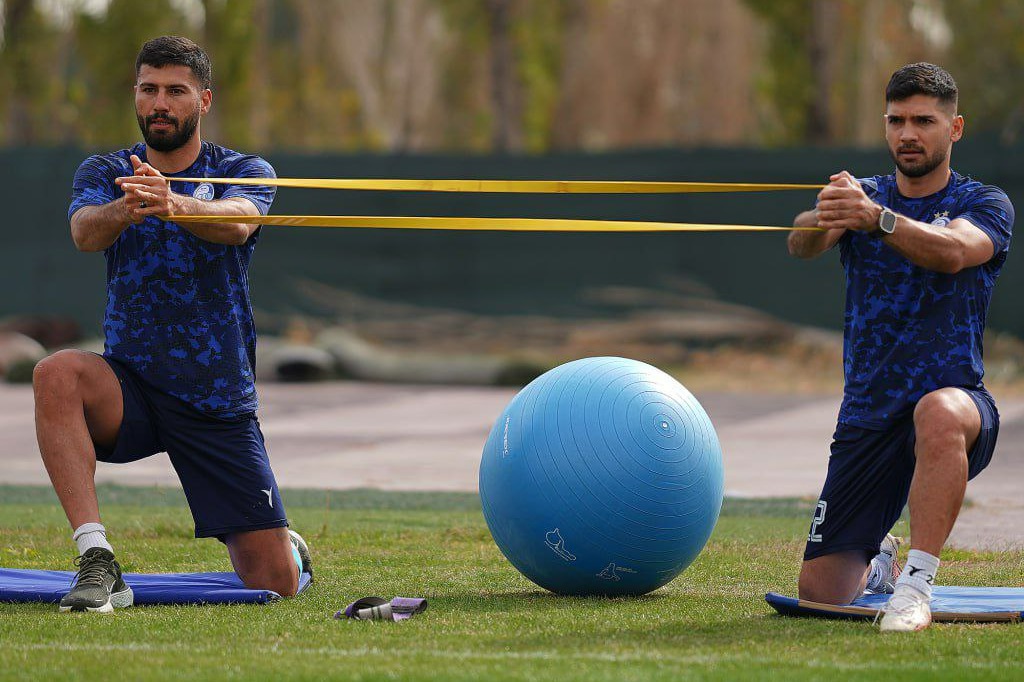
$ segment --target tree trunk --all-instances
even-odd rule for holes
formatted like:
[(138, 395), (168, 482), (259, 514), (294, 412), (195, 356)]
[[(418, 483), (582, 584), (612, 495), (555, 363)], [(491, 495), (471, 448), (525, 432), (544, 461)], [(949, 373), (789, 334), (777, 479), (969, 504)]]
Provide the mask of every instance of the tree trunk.
[(34, 131), (29, 94), (32, 90), (33, 78), (28, 40), (29, 27), (34, 9), (32, 0), (7, 0), (4, 4), (4, 42), (1, 62), (8, 72), (11, 88), (8, 94), (5, 139), (7, 146), (23, 146), (34, 142)]
[(249, 109), (249, 123), (252, 143), (256, 149), (267, 149), (270, 145), (270, 108), (269, 91), (270, 87), (269, 76), (271, 72), (270, 53), (270, 28), (271, 10), (268, 0), (256, 0), (253, 12), (254, 30), (254, 45), (251, 57), (254, 61), (254, 68), (250, 70), (251, 105)]
[(832, 48), (838, 33), (838, 16), (834, 0), (813, 0), (812, 10), (811, 34), (809, 43), (811, 67), (813, 75), (814, 93), (809, 103), (807, 126), (807, 141), (816, 144), (826, 144), (832, 141), (835, 133), (831, 113), (832, 77)]
[(521, 142), (520, 119), (517, 103), (517, 94), (514, 52), (510, 32), (512, 0), (487, 0), (486, 5), (491, 46), (490, 59), (492, 107), (495, 121), (492, 137), (492, 149), (497, 152), (507, 152), (519, 147)]

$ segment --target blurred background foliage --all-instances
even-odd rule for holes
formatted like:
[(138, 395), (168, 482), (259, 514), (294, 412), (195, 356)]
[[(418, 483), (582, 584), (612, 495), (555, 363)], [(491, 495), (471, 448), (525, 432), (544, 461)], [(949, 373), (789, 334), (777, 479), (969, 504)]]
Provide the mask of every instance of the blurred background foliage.
[(0, 0), (0, 144), (7, 146), (119, 147), (138, 136), (131, 103), (135, 55), (144, 39), (169, 33), (188, 35), (206, 47), (214, 62), (215, 107), (204, 125), (205, 136), (237, 148), (329, 152), (542, 152), (709, 146), (879, 145), (883, 87), (892, 70), (909, 61), (930, 60), (946, 65), (959, 81), (971, 134), (985, 133), (1013, 143), (1024, 124), (1024, 2), (1005, 0), (145, 0)]
[[(102, 258), (77, 254), (67, 234), (65, 192), (86, 151), (120, 149), (140, 139), (132, 104), (135, 57), (144, 40), (163, 34), (185, 34), (206, 47), (214, 64), (214, 107), (202, 124), (205, 139), (266, 156), (283, 177), (491, 177), (810, 182), (843, 167), (864, 175), (892, 167), (881, 141), (884, 85), (895, 68), (921, 59), (941, 63), (958, 79), (968, 135), (956, 152), (956, 169), (1003, 187), (1018, 206), (1024, 205), (1024, 139), (1024, 1), (1006, 0), (0, 0), (0, 199), (9, 207), (0, 270), (0, 335), (20, 332), (48, 348), (99, 332), (105, 271)], [(458, 372), (492, 372), (494, 357), (514, 357), (512, 373), (586, 355), (625, 355), (684, 372), (688, 383), (722, 386), (733, 380), (784, 387), (840, 384), (843, 275), (831, 257), (794, 266), (779, 235), (568, 235), (275, 229), (268, 232), (252, 272), (265, 369), (309, 361), (313, 339), (331, 338), (342, 376), (412, 380), (440, 367), (434, 379), (452, 383)], [(712, 195), (583, 196), (443, 195), (368, 192), (281, 191), (273, 210), (283, 213), (355, 214), (552, 216), (783, 225), (811, 202), (808, 193), (772, 193), (730, 199)], [(987, 379), (1024, 385), (1024, 321), (1014, 292), (1024, 285), (1024, 251), (1012, 250), (988, 318)]]

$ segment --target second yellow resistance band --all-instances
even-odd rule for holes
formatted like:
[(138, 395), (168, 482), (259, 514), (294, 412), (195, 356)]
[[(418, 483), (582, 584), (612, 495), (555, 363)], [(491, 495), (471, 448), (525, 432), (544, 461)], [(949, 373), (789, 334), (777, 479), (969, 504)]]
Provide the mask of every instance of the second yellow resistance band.
[(403, 179), (257, 178), (182, 178), (170, 177), (171, 182), (184, 182), (322, 189), (437, 192), (531, 193), (576, 194), (621, 194), (744, 192), (821, 189), (823, 185), (807, 184), (696, 182), (595, 181), (511, 180), (451, 180)]
[(267, 225), (350, 228), (492, 231), (557, 232), (716, 232), (733, 231), (738, 232), (767, 231), (820, 230), (816, 227), (804, 228), (772, 226), (660, 222), (605, 220), (507, 218), (387, 216), (315, 216), (293, 215), (238, 216), (168, 215), (160, 219), (180, 223), (238, 223)]

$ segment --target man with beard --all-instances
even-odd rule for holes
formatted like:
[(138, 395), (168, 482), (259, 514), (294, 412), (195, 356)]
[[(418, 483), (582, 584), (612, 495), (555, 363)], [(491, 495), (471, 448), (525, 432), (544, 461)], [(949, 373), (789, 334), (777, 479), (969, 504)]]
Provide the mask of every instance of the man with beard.
[[(929, 602), (942, 548), (960, 510), (967, 482), (985, 468), (992, 456), (1000, 422), (994, 401), (983, 385), (982, 338), (991, 291), (1008, 252), (1015, 212), (1003, 190), (985, 185), (950, 170), (950, 150), (963, 134), (964, 120), (957, 112), (958, 89), (952, 77), (938, 66), (920, 62), (895, 71), (886, 89), (885, 138), (897, 168), (893, 174), (858, 180), (845, 171), (835, 174), (819, 195), (816, 209), (798, 215), (794, 224), (822, 231), (794, 231), (787, 240), (791, 255), (812, 259), (838, 243), (847, 281), (844, 345), (845, 390), (825, 482), (808, 537), (799, 583), (800, 598), (834, 604), (847, 604), (866, 590), (892, 593), (881, 622), (882, 631), (912, 631), (927, 627), (931, 621)], [(910, 498), (911, 549), (902, 573), (895, 567), (896, 543), (888, 533)]]
[(75, 350), (61, 351), (39, 362), (34, 374), (37, 436), (42, 458), (72, 528), (79, 555), (75, 586), (60, 604), (60, 611), (109, 612), (134, 601), (100, 519), (94, 481), (96, 462), (127, 463), (166, 450), (181, 481), (194, 518), (196, 537), (217, 537), (225, 543), (235, 570), (246, 586), (294, 596), (302, 570), (310, 572), (308, 548), (288, 524), (256, 416), (257, 396), (254, 384), (255, 334), (246, 275), (260, 227), (242, 224), (177, 224), (160, 218), (172, 214), (234, 216), (265, 215), (275, 195), (270, 186), (240, 187), (175, 181), (174, 177), (275, 177), (270, 164), (258, 157), (239, 153), (200, 139), (200, 120), (211, 107), (211, 64), (200, 46), (185, 38), (167, 36), (145, 42), (136, 61), (135, 107), (145, 144), (87, 159), (76, 172), (69, 215), (73, 242), (82, 251), (104, 251), (107, 263), (107, 301), (104, 320), (105, 348), (102, 356)]

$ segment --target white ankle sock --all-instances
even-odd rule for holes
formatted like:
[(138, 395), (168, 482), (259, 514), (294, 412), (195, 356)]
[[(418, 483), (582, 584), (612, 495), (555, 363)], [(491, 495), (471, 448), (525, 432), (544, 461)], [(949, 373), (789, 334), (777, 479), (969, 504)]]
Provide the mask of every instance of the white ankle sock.
[(105, 527), (100, 523), (86, 523), (77, 528), (73, 533), (73, 537), (78, 549), (79, 555), (83, 555), (88, 549), (95, 547), (101, 547), (113, 553), (113, 549), (107, 540)]
[(927, 597), (931, 597), (933, 584), (940, 562), (939, 558), (920, 550), (910, 549), (908, 556), (902, 572), (897, 580), (897, 585), (907, 585), (916, 589)]

